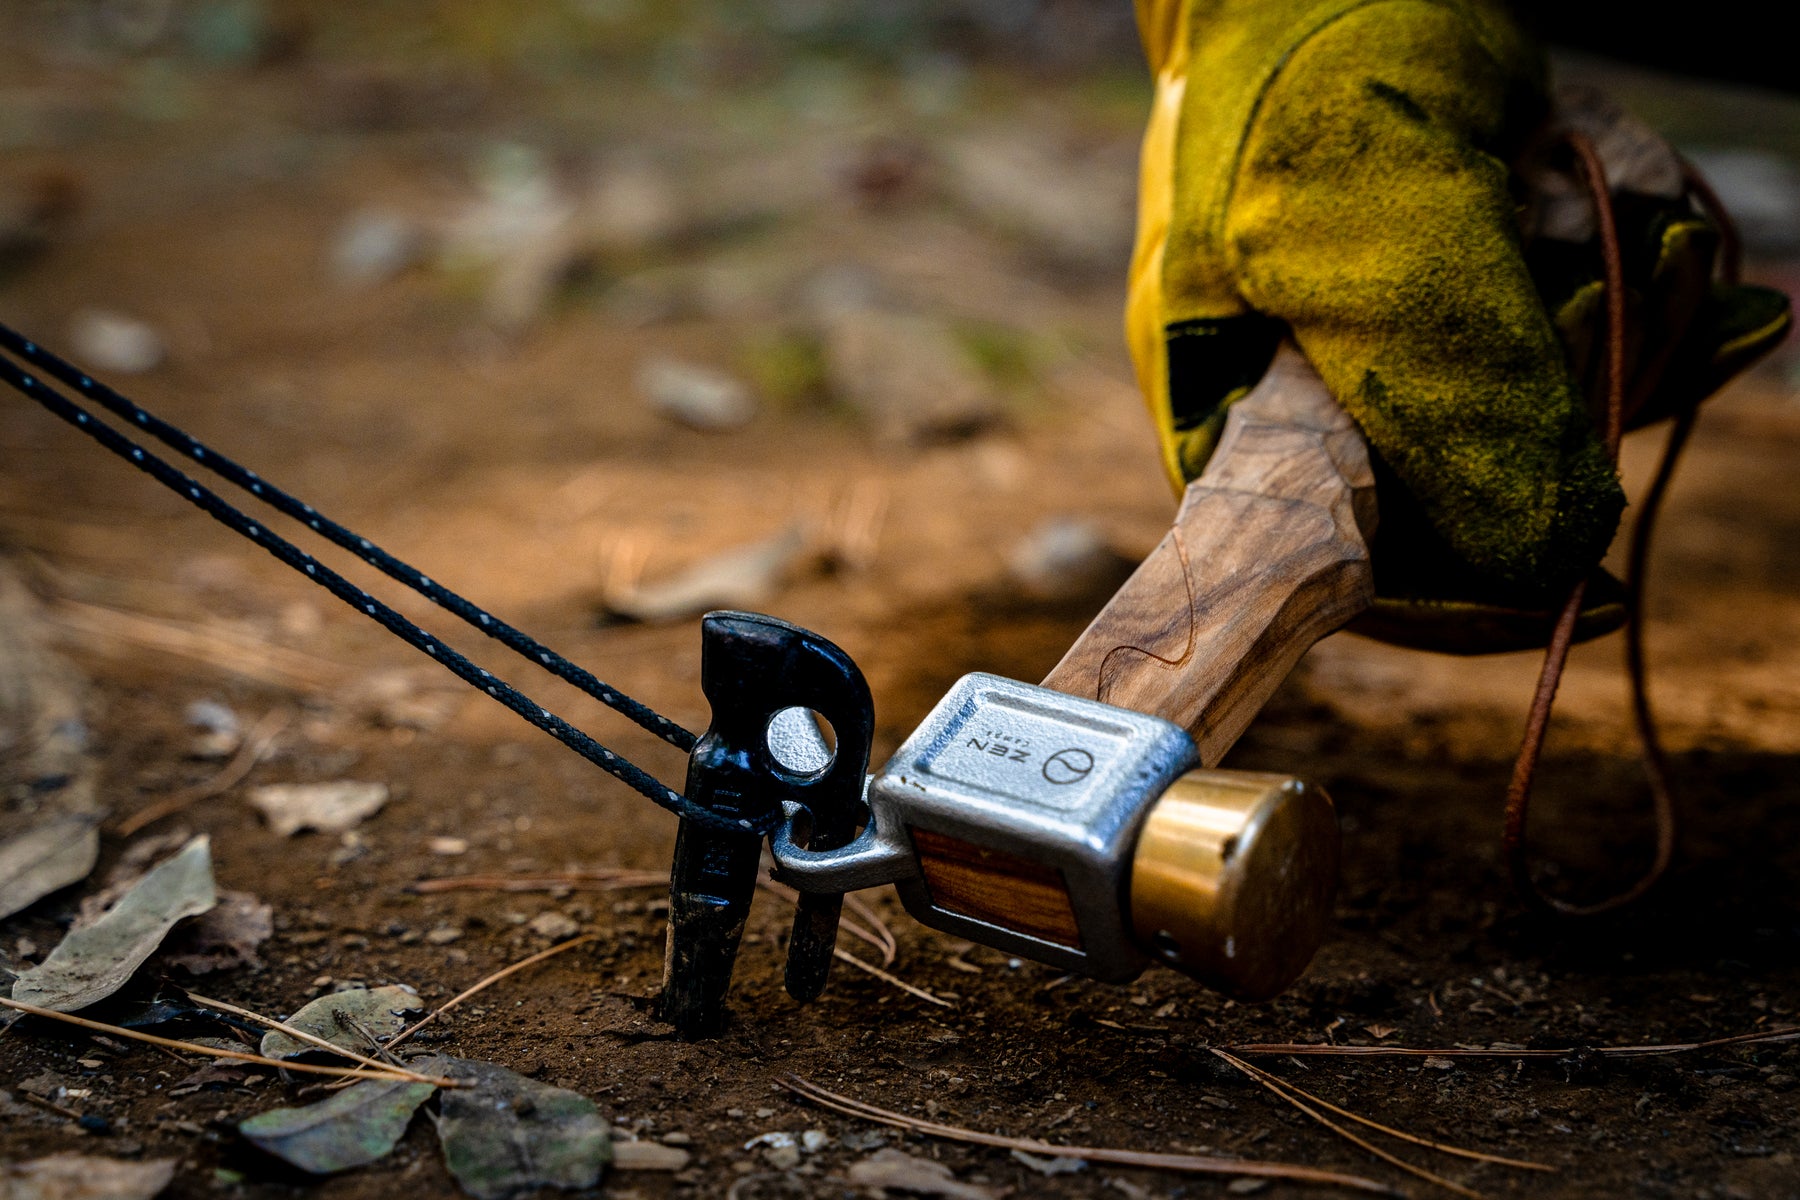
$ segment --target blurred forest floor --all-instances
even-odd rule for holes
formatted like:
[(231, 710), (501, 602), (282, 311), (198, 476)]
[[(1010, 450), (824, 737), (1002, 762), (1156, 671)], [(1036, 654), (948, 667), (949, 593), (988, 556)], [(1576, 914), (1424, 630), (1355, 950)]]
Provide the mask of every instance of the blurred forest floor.
[[(423, 6), (196, 2), (8, 5), (0, 15), (0, 319), (83, 362), (123, 391), (691, 728), (705, 726), (696, 617), (663, 584), (738, 550), (739, 601), (817, 630), (851, 651), (873, 685), (882, 755), (969, 669), (1040, 679), (1172, 515), (1119, 334), (1138, 137), (1149, 94), (1126, 17), (1098, 3), (657, 5), (617, 0)], [(1085, 983), (917, 928), (884, 896), (901, 945), (894, 973), (948, 1002), (941, 1008), (841, 967), (824, 999), (802, 1010), (780, 993), (786, 914), (764, 899), (751, 922), (725, 1037), (683, 1045), (647, 1013), (662, 972), (658, 893), (409, 894), (423, 877), (667, 866), (673, 821), (16, 396), (0, 399), (0, 549), (38, 594), (55, 644), (82, 669), (102, 799), (118, 817), (218, 774), (196, 751), (194, 719), (244, 728), (285, 713), (273, 747), (240, 783), (137, 836), (210, 832), (219, 880), (273, 906), (263, 965), (205, 981), (204, 990), (276, 1014), (348, 982), (409, 984), (434, 1003), (571, 928), (605, 936), (497, 989), (450, 1024), (457, 1050), (593, 1096), (620, 1130), (690, 1145), (685, 1172), (614, 1176), (606, 1196), (844, 1196), (870, 1127), (797, 1105), (770, 1085), (785, 1070), (889, 1108), (1073, 1143), (1206, 1150), (1403, 1178), (1215, 1064), (1205, 1046), (1247, 1041), (1573, 1046), (1696, 1040), (1793, 1022), (1800, 1003), (1800, 536), (1800, 357), (1789, 347), (1708, 406), (1665, 513), (1650, 589), (1650, 660), (1687, 824), (1676, 871), (1647, 903), (1596, 926), (1543, 928), (1518, 914), (1498, 859), (1499, 804), (1537, 658), (1439, 659), (1337, 635), (1311, 654), (1227, 764), (1309, 774), (1334, 795), (1347, 833), (1338, 923), (1309, 977), (1277, 1002), (1246, 1008), (1160, 970), (1125, 988)], [(1445, 1170), (1488, 1195), (1800, 1197), (1799, 1049), (1777, 1045), (1631, 1062), (1377, 1059), (1270, 1063), (1309, 1089), (1401, 1128), (1556, 1165), (1553, 1177), (1454, 1164)], [(34, 1024), (0, 1034), (0, 1092), (50, 1078), (115, 1130), (93, 1138), (49, 1108), (8, 1103), (0, 1161), (62, 1151), (181, 1158), (172, 1196), (291, 1195), (298, 1179), (238, 1145), (231, 1124), (278, 1101), (273, 1082), (164, 1095), (183, 1065)], [(1617, 638), (1575, 651), (1539, 789), (1536, 837), (1554, 888), (1591, 895), (1631, 876), (1650, 848)], [(1800, 287), (1800, 102), (1567, 58), (1562, 72), (1606, 85), (1700, 159), (1747, 221), (1754, 278)], [(1013, 1157), (888, 1133), (888, 1144), (943, 1161), (962, 1181), (1031, 1196), (1211, 1196), (1226, 1184), (1120, 1167), (1046, 1176)], [(251, 785), (352, 779), (387, 784), (388, 807), (348, 834), (279, 837), (243, 800)], [(396, 605), (666, 780), (682, 776), (677, 753), (399, 599)], [(428, 1134), (417, 1128), (384, 1162), (307, 1186), (321, 1198), (451, 1190)], [(85, 889), (69, 888), (0, 923), (0, 954), (22, 967), (55, 945)], [(835, 1139), (794, 1166), (745, 1141), (814, 1127)], [(1660, 438), (1627, 441), (1627, 483), (1640, 496)], [(98, 880), (126, 843), (108, 836)]]

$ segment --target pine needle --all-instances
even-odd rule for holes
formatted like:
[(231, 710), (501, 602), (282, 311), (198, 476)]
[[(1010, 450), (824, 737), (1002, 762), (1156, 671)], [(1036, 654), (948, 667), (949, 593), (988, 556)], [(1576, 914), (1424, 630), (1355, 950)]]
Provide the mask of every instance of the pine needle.
[(1337, 1056), (1350, 1057), (1435, 1057), (1452, 1058), (1559, 1059), (1589, 1053), (1609, 1057), (1663, 1056), (1747, 1044), (1753, 1044), (1800, 1039), (1800, 1025), (1783, 1027), (1687, 1043), (1648, 1044), (1607, 1047), (1580, 1047), (1513, 1049), (1420, 1048), (1396, 1046), (1363, 1046), (1316, 1043), (1254, 1043), (1229, 1047), (1230, 1052), (1241, 1055)]
[(397, 1034), (385, 1046), (390, 1052), (426, 1025), (471, 997), (517, 972), (566, 951), (598, 940), (600, 934), (589, 934), (565, 941), (512, 964), (485, 977)]
[(416, 1082), (429, 1082), (429, 1078), (410, 1071), (402, 1065), (382, 1061), (363, 1055), (281, 1021), (229, 1003), (201, 996), (190, 991), (186, 996), (196, 1003), (246, 1018), (337, 1056), (344, 1057), (379, 1070), (394, 1071), (413, 1076)]
[[(626, 890), (640, 887), (667, 886), (667, 874), (618, 868), (602, 868), (528, 876), (476, 875), (448, 877), (418, 881), (408, 888), (415, 893), (428, 894), (459, 890), (534, 891), (568, 887), (602, 890)], [(840, 928), (882, 952), (882, 967), (891, 966), (897, 956), (897, 942), (890, 928), (873, 908), (856, 896), (845, 896), (845, 904), (868, 923), (841, 918)], [(948, 1008), (954, 1005), (836, 947), (834, 955), (900, 989), (936, 1005)], [(782, 883), (758, 877), (758, 888), (790, 904), (798, 903), (798, 892)]]
[[(892, 964), (897, 953), (897, 945), (891, 932), (879, 916), (865, 903), (849, 894), (844, 896), (845, 905), (866, 918), (873, 929), (860, 922), (840, 917), (840, 928), (882, 952), (884, 968)], [(799, 894), (796, 890), (775, 880), (759, 877), (757, 883), (758, 888), (790, 905), (798, 905)]]
[(119, 824), (115, 832), (122, 837), (129, 837), (146, 826), (224, 792), (240, 783), (267, 753), (292, 717), (291, 711), (279, 708), (270, 711), (250, 730), (234, 758), (210, 779), (141, 808)]
[(1398, 1168), (1471, 1200), (1487, 1200), (1482, 1194), (1407, 1161), (1377, 1146), (1326, 1117), (1315, 1108), (1271, 1082), (1272, 1077), (1262, 1077), (1241, 1060), (1224, 1051), (1214, 1048), (1212, 1053), (1241, 1071), (1281, 1099), (1346, 1140)]
[(1547, 1164), (1515, 1159), (1454, 1146), (1400, 1130), (1347, 1110), (1306, 1091), (1293, 1083), (1240, 1060), (1231, 1059), (1233, 1065), (1262, 1081), (1272, 1083), (1338, 1115), (1395, 1138), (1449, 1155), (1523, 1170), (1554, 1172), (1556, 1168)]
[(854, 912), (875, 931), (882, 942), (883, 958), (883, 967), (891, 966), (897, 957), (898, 946), (897, 941), (891, 929), (882, 917), (867, 901), (854, 893), (845, 895), (845, 905)]
[(403, 1082), (422, 1082), (449, 1088), (469, 1086), (469, 1082), (412, 1073), (385, 1066), (376, 1071), (365, 1067), (348, 1068), (279, 1060), (256, 1054), (221, 1049), (184, 1041), (169, 1039), (44, 1008), (0, 996), (0, 1005), (31, 1015), (62, 1022), (116, 1037), (211, 1058), (225, 1058), (297, 1072), (324, 1075), (348, 1079), (385, 1079)]
[(794, 1074), (778, 1076), (777, 1084), (818, 1105), (846, 1115), (939, 1138), (1018, 1151), (1048, 1157), (1062, 1157), (1181, 1172), (1230, 1176), (1253, 1176), (1338, 1187), (1379, 1196), (1404, 1197), (1405, 1193), (1373, 1179), (1299, 1165), (1222, 1157), (1140, 1151), (1106, 1147), (1069, 1146), (945, 1125), (873, 1106), (827, 1090)]
[(931, 993), (908, 983), (885, 971), (856, 957), (840, 947), (834, 947), (834, 957), (848, 963), (880, 980), (939, 1007), (953, 1010), (954, 1004)]
[(599, 869), (528, 876), (482, 875), (454, 876), (420, 880), (408, 886), (407, 890), (416, 894), (429, 894), (465, 890), (515, 892), (548, 891), (563, 888), (606, 891), (668, 885), (667, 873), (620, 869)]

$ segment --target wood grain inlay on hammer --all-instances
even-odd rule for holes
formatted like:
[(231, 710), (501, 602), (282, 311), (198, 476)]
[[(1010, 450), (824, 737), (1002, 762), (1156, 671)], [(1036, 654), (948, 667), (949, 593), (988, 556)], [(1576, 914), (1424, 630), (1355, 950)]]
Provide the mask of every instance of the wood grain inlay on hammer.
[(1164, 717), (1194, 734), (1204, 766), (1215, 765), (1310, 646), (1363, 611), (1374, 600), (1368, 545), (1377, 524), (1374, 483), (1365, 440), (1297, 349), (1285, 342), (1259, 386), (1230, 408), (1221, 441), (1205, 471), (1188, 486), (1170, 531), (1043, 681), (1045, 687)]
[(1081, 949), (1080, 933), (1064, 878), (1056, 868), (930, 830), (915, 827), (909, 828), (921, 872), (934, 904), (947, 911), (1073, 949)]

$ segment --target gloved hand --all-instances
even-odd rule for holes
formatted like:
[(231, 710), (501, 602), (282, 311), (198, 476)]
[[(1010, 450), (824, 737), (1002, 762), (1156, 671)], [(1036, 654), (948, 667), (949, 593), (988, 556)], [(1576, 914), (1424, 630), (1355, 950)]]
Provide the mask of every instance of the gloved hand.
[[(1377, 463), (1382, 528), (1373, 551), (1379, 601), (1369, 631), (1443, 649), (1507, 648), (1547, 632), (1539, 615), (1600, 561), (1625, 503), (1583, 387), (1601, 373), (1602, 286), (1589, 200), (1574, 192), (1568, 161), (1544, 135), (1552, 111), (1542, 56), (1501, 4), (1484, 0), (1138, 0), (1140, 26), (1158, 85), (1145, 145), (1127, 324), (1133, 356), (1177, 488), (1204, 469), (1231, 402), (1255, 383), (1288, 330), (1369, 440)], [(1635, 336), (1628, 394), (1641, 422), (1694, 403), (1786, 333), (1786, 298), (1762, 289), (1709, 288), (1718, 233), (1687, 202), (1677, 160), (1648, 132), (1588, 101), (1565, 119), (1599, 141), (1615, 187)], [(1591, 588), (1589, 635), (1623, 617), (1617, 589)], [(1508, 627), (1489, 618), (1510, 612), (1534, 618)]]

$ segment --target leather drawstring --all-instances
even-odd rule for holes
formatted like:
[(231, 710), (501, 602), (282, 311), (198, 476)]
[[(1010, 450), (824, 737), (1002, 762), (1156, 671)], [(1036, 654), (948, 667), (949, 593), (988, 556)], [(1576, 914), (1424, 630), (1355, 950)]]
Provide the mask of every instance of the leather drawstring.
[[(1677, 822), (1667, 760), (1649, 699), (1643, 644), (1644, 596), (1650, 546), (1658, 513), (1698, 414), (1698, 401), (1678, 413), (1632, 532), (1628, 559), (1625, 658), (1631, 686), (1633, 714), (1651, 797), (1657, 843), (1651, 863), (1636, 880), (1620, 892), (1597, 902), (1581, 904), (1546, 895), (1531, 877), (1526, 841), (1529, 801), (1556, 694), (1567, 660), (1588, 582), (1585, 578), (1575, 584), (1557, 619), (1540, 672), (1506, 795), (1502, 844), (1508, 869), (1517, 894), (1534, 910), (1568, 916), (1592, 916), (1616, 910), (1640, 898), (1661, 879), (1673, 859)], [(1606, 364), (1603, 439), (1616, 468), (1626, 411), (1625, 337), (1626, 308), (1622, 257), (1604, 166), (1591, 139), (1573, 131), (1566, 136), (1582, 180), (1594, 202), (1603, 262), (1606, 303)], [(1736, 284), (1741, 271), (1741, 240), (1714, 191), (1690, 164), (1682, 163), (1684, 182), (1719, 227), (1723, 279)]]

